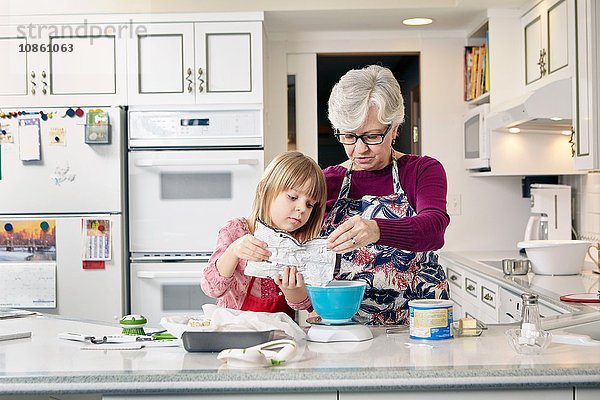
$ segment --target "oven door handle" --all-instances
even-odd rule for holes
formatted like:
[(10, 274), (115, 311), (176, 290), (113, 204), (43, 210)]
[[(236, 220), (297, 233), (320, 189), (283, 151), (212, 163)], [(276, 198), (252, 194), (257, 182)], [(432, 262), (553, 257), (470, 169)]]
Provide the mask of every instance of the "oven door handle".
[(200, 271), (138, 271), (136, 275), (138, 278), (149, 279), (174, 278), (202, 278), (204, 274)]
[(171, 159), (146, 159), (136, 160), (135, 165), (138, 167), (148, 167), (191, 166), (207, 166), (215, 165), (213, 166), (230, 165), (246, 165), (251, 166), (259, 164), (259, 160), (254, 158), (223, 158), (221, 159), (195, 159), (191, 160)]

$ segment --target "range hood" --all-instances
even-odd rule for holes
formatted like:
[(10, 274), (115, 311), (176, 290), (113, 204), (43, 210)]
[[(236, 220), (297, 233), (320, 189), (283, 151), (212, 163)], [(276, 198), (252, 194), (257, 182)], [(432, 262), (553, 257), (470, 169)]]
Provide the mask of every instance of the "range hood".
[(500, 111), (494, 112), (489, 115), (487, 122), (489, 129), (497, 131), (506, 131), (510, 128), (519, 128), (522, 132), (543, 133), (559, 133), (572, 130), (572, 79), (562, 79), (548, 84), (520, 98), (499, 107)]

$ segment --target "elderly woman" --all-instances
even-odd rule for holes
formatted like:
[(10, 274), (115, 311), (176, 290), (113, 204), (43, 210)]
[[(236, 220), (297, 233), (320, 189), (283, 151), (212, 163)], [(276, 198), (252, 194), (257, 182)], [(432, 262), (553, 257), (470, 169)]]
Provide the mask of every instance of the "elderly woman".
[(328, 190), (326, 216), (321, 235), (328, 235), (329, 248), (342, 255), (340, 271), (336, 279), (361, 280), (367, 282), (367, 288), (358, 314), (374, 325), (408, 324), (408, 301), (414, 299), (448, 299), (448, 281), (434, 251), (444, 246), (444, 231), (449, 223), (446, 205), (447, 182), (445, 172), (441, 164), (431, 157), (400, 153), (392, 148), (399, 126), (404, 121), (404, 106), (399, 84), (389, 69), (373, 65), (368, 67), (347, 72), (333, 88), (329, 100), (329, 117), (337, 139), (344, 147), (349, 160), (324, 170)]

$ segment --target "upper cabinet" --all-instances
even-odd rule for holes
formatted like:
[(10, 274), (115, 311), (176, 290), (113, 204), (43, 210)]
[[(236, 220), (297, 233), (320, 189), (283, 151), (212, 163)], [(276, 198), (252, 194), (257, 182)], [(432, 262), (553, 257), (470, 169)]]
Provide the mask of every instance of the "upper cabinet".
[(600, 34), (600, 7), (595, 0), (577, 0), (577, 35), (578, 39), (577, 54), (578, 58), (576, 78), (577, 84), (573, 125), (574, 129), (572, 151), (576, 168), (581, 170), (600, 169), (600, 137), (598, 121), (600, 110), (600, 44), (598, 38)]
[(541, 2), (524, 15), (521, 20), (524, 49), (524, 56), (525, 86), (529, 89), (534, 89), (551, 81), (571, 77), (573, 73), (576, 54), (576, 35), (575, 0), (547, 0)]
[(0, 68), (0, 75), (4, 82), (0, 87), (0, 107), (18, 106), (65, 106), (114, 105), (126, 103), (126, 42), (117, 36), (113, 26), (98, 24), (94, 30), (81, 28), (85, 25), (35, 25), (6, 26), (0, 27), (0, 53), (4, 56)]
[(129, 72), (128, 89), (128, 101), (129, 105), (176, 104), (263, 103), (262, 22), (246, 22), (151, 23), (143, 25), (144, 29), (134, 29), (137, 33), (130, 38), (128, 49)]

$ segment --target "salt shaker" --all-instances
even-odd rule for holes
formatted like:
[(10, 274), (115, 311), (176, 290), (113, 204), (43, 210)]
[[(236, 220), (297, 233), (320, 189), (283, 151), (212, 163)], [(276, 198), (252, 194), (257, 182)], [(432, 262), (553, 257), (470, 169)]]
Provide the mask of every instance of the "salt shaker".
[(520, 326), (521, 331), (520, 340), (521, 344), (525, 344), (534, 345), (537, 337), (541, 335), (543, 331), (538, 306), (538, 297), (536, 294), (528, 293), (524, 293), (521, 295), (523, 308), (522, 309), (522, 320)]
[(520, 354), (533, 355), (542, 353), (546, 347), (550, 344), (552, 337), (551, 333), (542, 329), (541, 320), (538, 307), (538, 295), (530, 293), (524, 293), (521, 295), (522, 301), (522, 319), (520, 329), (510, 329), (505, 332), (508, 338), (510, 344), (516, 352)]

